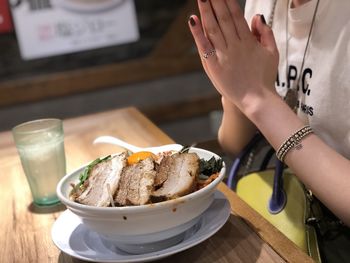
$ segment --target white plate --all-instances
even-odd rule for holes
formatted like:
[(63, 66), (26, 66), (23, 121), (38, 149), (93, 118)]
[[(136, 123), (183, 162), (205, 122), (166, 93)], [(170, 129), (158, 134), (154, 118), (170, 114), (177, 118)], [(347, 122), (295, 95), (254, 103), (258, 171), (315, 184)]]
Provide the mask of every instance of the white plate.
[(144, 262), (156, 260), (169, 256), (194, 246), (202, 242), (210, 237), (218, 231), (225, 223), (229, 217), (230, 213), (230, 205), (228, 201), (221, 192), (216, 191), (214, 201), (210, 207), (203, 213), (198, 223), (186, 232), (184, 239), (176, 245), (165, 249), (150, 253), (135, 255), (129, 254), (102, 240), (98, 234), (87, 229), (81, 222), (78, 217), (68, 210), (62, 213), (53, 225), (51, 233), (53, 241), (58, 248), (69, 255), (84, 260), (94, 262)]
[(83, 2), (86, 0), (53, 0), (52, 3), (53, 6), (56, 6), (67, 10), (76, 12), (81, 13), (94, 13), (106, 11), (117, 7), (121, 5), (125, 0), (104, 0), (102, 1), (98, 0), (90, 2), (89, 1)]

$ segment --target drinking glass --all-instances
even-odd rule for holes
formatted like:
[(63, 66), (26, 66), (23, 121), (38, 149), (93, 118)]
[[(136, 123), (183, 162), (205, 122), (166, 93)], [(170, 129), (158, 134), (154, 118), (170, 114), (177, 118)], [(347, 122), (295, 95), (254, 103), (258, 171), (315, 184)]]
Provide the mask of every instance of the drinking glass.
[(13, 128), (12, 132), (21, 161), (23, 169), (30, 187), (34, 203), (40, 206), (51, 205), (58, 203), (59, 200), (56, 194), (56, 187), (58, 182), (66, 173), (66, 163), (64, 147), (64, 134), (62, 121), (58, 119), (40, 119), (21, 124)]

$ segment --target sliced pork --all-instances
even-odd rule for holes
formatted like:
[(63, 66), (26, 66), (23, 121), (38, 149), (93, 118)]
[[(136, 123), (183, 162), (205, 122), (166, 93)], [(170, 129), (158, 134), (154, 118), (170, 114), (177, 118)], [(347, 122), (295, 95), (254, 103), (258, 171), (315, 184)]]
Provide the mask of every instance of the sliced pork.
[(169, 175), (168, 172), (170, 169), (176, 165), (176, 158), (174, 158), (170, 155), (163, 157), (157, 169), (157, 173), (156, 175), (154, 184), (156, 189), (163, 185), (163, 183), (167, 180)]
[(110, 159), (97, 164), (93, 167), (86, 182), (83, 184), (87, 186), (80, 196), (76, 197), (76, 201), (83, 204), (100, 207), (105, 207), (111, 205), (111, 195), (113, 196), (119, 185), (121, 174), (123, 169), (126, 165), (126, 153), (121, 153), (123, 154), (117, 155)]
[(138, 163), (125, 167), (122, 173), (121, 178), (120, 184), (115, 198), (115, 202), (118, 206), (133, 205), (142, 205), (148, 203), (150, 199), (150, 196), (153, 190), (154, 179), (156, 174), (154, 163), (152, 158), (148, 158), (143, 160)]
[(172, 199), (178, 197), (183, 196), (193, 191), (196, 184), (196, 178), (199, 172), (199, 159), (197, 154), (193, 153), (178, 153), (173, 155), (165, 157), (161, 162), (158, 169), (155, 181), (159, 183), (163, 183), (161, 187), (152, 193), (152, 198), (156, 200)]

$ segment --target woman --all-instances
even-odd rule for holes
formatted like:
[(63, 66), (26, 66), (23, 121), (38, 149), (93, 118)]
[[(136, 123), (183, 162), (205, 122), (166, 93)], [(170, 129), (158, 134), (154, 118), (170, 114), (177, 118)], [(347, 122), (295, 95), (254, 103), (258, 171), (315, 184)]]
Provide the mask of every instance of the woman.
[[(246, 17), (252, 24), (249, 28), (236, 0), (198, 0), (201, 20), (193, 14), (189, 20), (189, 26), (200, 54), (204, 69), (215, 87), (222, 96), (222, 103), (224, 112), (219, 134), (219, 140), (222, 146), (228, 153), (237, 154), (253, 136), (258, 128), (277, 151), (279, 159), (283, 160), (295, 173), (304, 184), (338, 217), (346, 224), (350, 226), (350, 106), (349, 47), (350, 25), (348, 18), (350, 7), (350, 1), (346, 0), (333, 1), (329, 0), (292, 0), (246, 1)], [(298, 137), (296, 132), (303, 128), (298, 144), (292, 141)], [(288, 142), (293, 145), (287, 147)]]

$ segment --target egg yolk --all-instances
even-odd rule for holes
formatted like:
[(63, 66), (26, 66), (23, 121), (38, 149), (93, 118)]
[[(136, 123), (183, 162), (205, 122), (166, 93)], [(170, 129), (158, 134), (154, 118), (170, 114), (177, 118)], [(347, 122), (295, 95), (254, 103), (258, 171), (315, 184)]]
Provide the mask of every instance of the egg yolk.
[(130, 155), (127, 159), (128, 165), (136, 164), (137, 163), (141, 161), (150, 157), (154, 159), (156, 159), (156, 155), (150, 152), (146, 151), (140, 151), (142, 152), (137, 152)]

